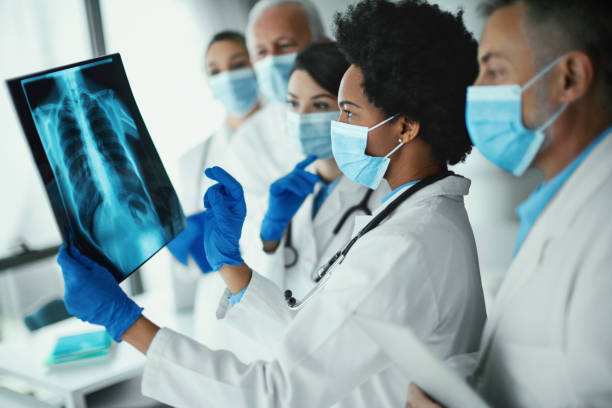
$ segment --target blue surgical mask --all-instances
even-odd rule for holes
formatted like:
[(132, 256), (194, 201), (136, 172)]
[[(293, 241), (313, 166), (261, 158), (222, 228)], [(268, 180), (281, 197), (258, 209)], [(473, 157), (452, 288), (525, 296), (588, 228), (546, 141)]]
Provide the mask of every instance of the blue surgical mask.
[(300, 114), (291, 111), (287, 111), (287, 132), (294, 142), (297, 148), (307, 156), (316, 155), (320, 160), (332, 157), (331, 132), (331, 122), (339, 117), (339, 111), (323, 112)]
[(297, 53), (290, 53), (292, 54), (271, 55), (255, 63), (254, 67), (259, 88), (265, 97), (272, 101), (284, 103), (287, 95), (289, 78), (294, 67)]
[(223, 72), (210, 77), (208, 81), (213, 97), (224, 105), (230, 115), (235, 116), (240, 116), (244, 115), (253, 109), (257, 102), (257, 84), (254, 72), (251, 68), (243, 68)]
[(393, 150), (383, 157), (375, 157), (367, 155), (365, 152), (367, 144), (368, 133), (394, 119), (398, 115), (395, 115), (370, 128), (336, 121), (332, 121), (331, 126), (331, 134), (333, 155), (339, 167), (343, 174), (355, 182), (363, 185), (371, 189), (376, 189), (379, 185), (386, 172), (390, 161), (389, 157), (399, 149), (404, 143), (398, 139), (399, 143)]
[(515, 85), (475, 86), (468, 87), (466, 105), (466, 123), (468, 131), (474, 145), (486, 158), (499, 167), (518, 176), (522, 175), (530, 165), (546, 139), (544, 132), (561, 115), (568, 103), (563, 104), (551, 117), (535, 130), (525, 128), (522, 121), (521, 96), (524, 91), (540, 79), (558, 63), (558, 58), (542, 70), (523, 86)]

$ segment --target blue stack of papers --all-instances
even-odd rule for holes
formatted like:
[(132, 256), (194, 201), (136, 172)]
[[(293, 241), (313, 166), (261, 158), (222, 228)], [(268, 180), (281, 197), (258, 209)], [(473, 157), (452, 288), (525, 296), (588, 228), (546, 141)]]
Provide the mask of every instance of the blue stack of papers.
[(64, 364), (70, 362), (98, 360), (107, 358), (110, 353), (112, 342), (111, 338), (106, 331), (93, 332), (63, 337), (59, 338), (53, 350), (46, 360), (46, 364), (49, 366)]

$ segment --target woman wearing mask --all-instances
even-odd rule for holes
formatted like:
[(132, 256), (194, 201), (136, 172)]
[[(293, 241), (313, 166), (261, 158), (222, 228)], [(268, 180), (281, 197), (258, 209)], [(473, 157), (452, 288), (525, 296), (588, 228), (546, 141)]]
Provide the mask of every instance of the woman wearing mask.
[[(377, 190), (372, 190), (343, 176), (332, 155), (331, 122), (340, 116), (337, 101), (340, 82), (349, 65), (334, 42), (313, 43), (297, 54), (295, 66), (289, 81), (287, 99), (287, 136), (308, 158), (297, 165), (293, 171), (270, 186), (268, 211), (259, 226), (262, 243), (246, 242), (261, 248), (259, 273), (272, 281), (281, 289), (291, 289), (295, 296), (302, 296), (315, 285), (311, 275), (322, 264), (333, 255), (335, 251), (349, 239), (354, 227), (355, 215), (370, 215), (390, 189), (384, 181)], [(197, 291), (195, 309), (196, 339), (214, 349), (221, 348), (234, 352), (244, 362), (273, 358), (272, 352), (215, 316), (220, 297), (227, 286), (218, 274), (214, 277), (201, 281)]]
[(221, 164), (221, 159), (230, 154), (229, 146), (234, 134), (260, 107), (256, 80), (243, 35), (233, 31), (222, 31), (213, 36), (206, 49), (204, 60), (204, 66), (207, 79), (213, 98), (222, 103), (226, 111), (226, 116), (220, 128), (206, 139), (185, 153), (179, 160), (179, 177), (175, 184), (183, 209), (188, 216), (188, 225), (185, 232), (167, 246), (173, 255), (182, 265), (174, 261), (172, 265), (176, 305), (180, 308), (192, 307), (193, 303), (195, 287), (194, 281), (204, 272), (208, 272), (206, 262), (198, 251), (194, 251), (192, 247), (201, 241), (201, 236), (197, 233), (201, 220), (202, 200), (203, 194), (211, 184), (203, 175), (204, 169), (213, 165)]
[[(383, 0), (364, 0), (336, 18), (336, 39), (351, 65), (343, 77), (338, 96), (341, 115), (331, 126), (333, 156), (345, 176), (369, 188), (377, 188), (384, 177), (393, 191), (365, 222), (357, 222), (356, 233), (333, 261), (332, 269), (321, 269), (323, 283), (307, 298), (287, 299), (274, 283), (262, 277), (243, 261), (238, 243), (246, 210), (241, 186), (220, 167), (205, 170), (207, 175), (218, 182), (205, 193), (204, 245), (208, 262), (222, 275), (232, 295), (245, 291), (235, 306), (222, 297), (218, 315), (266, 344), (276, 344), (275, 361), (244, 364), (231, 353), (213, 350), (168, 329), (161, 329), (142, 315), (142, 310), (122, 292), (110, 274), (71, 248), (60, 250), (59, 259), (66, 281), (67, 309), (81, 318), (105, 326), (114, 338), (126, 340), (147, 355), (143, 379), (143, 393), (176, 406), (324, 407), (334, 405), (351, 407), (402, 406), (408, 381), (386, 355), (392, 352), (375, 343), (361, 327), (363, 318), (410, 329), (441, 358), (477, 349), (485, 316), (475, 243), (463, 201), (469, 189), (469, 180), (449, 173), (445, 167), (463, 160), (472, 147), (464, 123), (465, 89), (476, 77), (476, 43), (463, 25), (461, 15), (456, 16), (420, 1), (406, 0), (395, 3)], [(401, 349), (404, 345), (397, 341), (392, 347)], [(288, 303), (302, 309), (287, 308)]]

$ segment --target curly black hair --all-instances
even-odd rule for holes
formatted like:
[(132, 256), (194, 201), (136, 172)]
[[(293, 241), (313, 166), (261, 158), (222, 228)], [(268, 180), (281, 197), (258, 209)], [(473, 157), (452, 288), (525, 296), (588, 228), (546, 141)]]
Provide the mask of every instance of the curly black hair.
[(365, 0), (347, 9), (346, 13), (335, 13), (335, 36), (339, 47), (350, 63), (360, 67), (364, 76), (363, 88), (370, 101), (389, 116), (398, 114), (420, 123), (419, 137), (431, 146), (433, 156), (443, 164), (455, 164), (465, 159), (472, 147), (465, 123), (465, 108), (466, 88), (473, 83), (478, 74), (477, 53), (477, 43), (464, 26), (461, 10), (455, 15), (420, 0), (405, 0), (394, 3), (384, 0)]

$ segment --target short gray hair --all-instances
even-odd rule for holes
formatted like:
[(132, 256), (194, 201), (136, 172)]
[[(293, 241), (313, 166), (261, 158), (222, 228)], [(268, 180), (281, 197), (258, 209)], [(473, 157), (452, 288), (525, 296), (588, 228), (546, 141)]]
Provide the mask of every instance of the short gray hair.
[(248, 17), (246, 29), (246, 34), (247, 44), (250, 50), (254, 43), (254, 27), (255, 23), (264, 11), (270, 8), (285, 4), (295, 3), (301, 6), (304, 10), (307, 16), (308, 23), (313, 43), (325, 37), (325, 31), (320, 14), (314, 4), (309, 0), (259, 0), (250, 11)]

